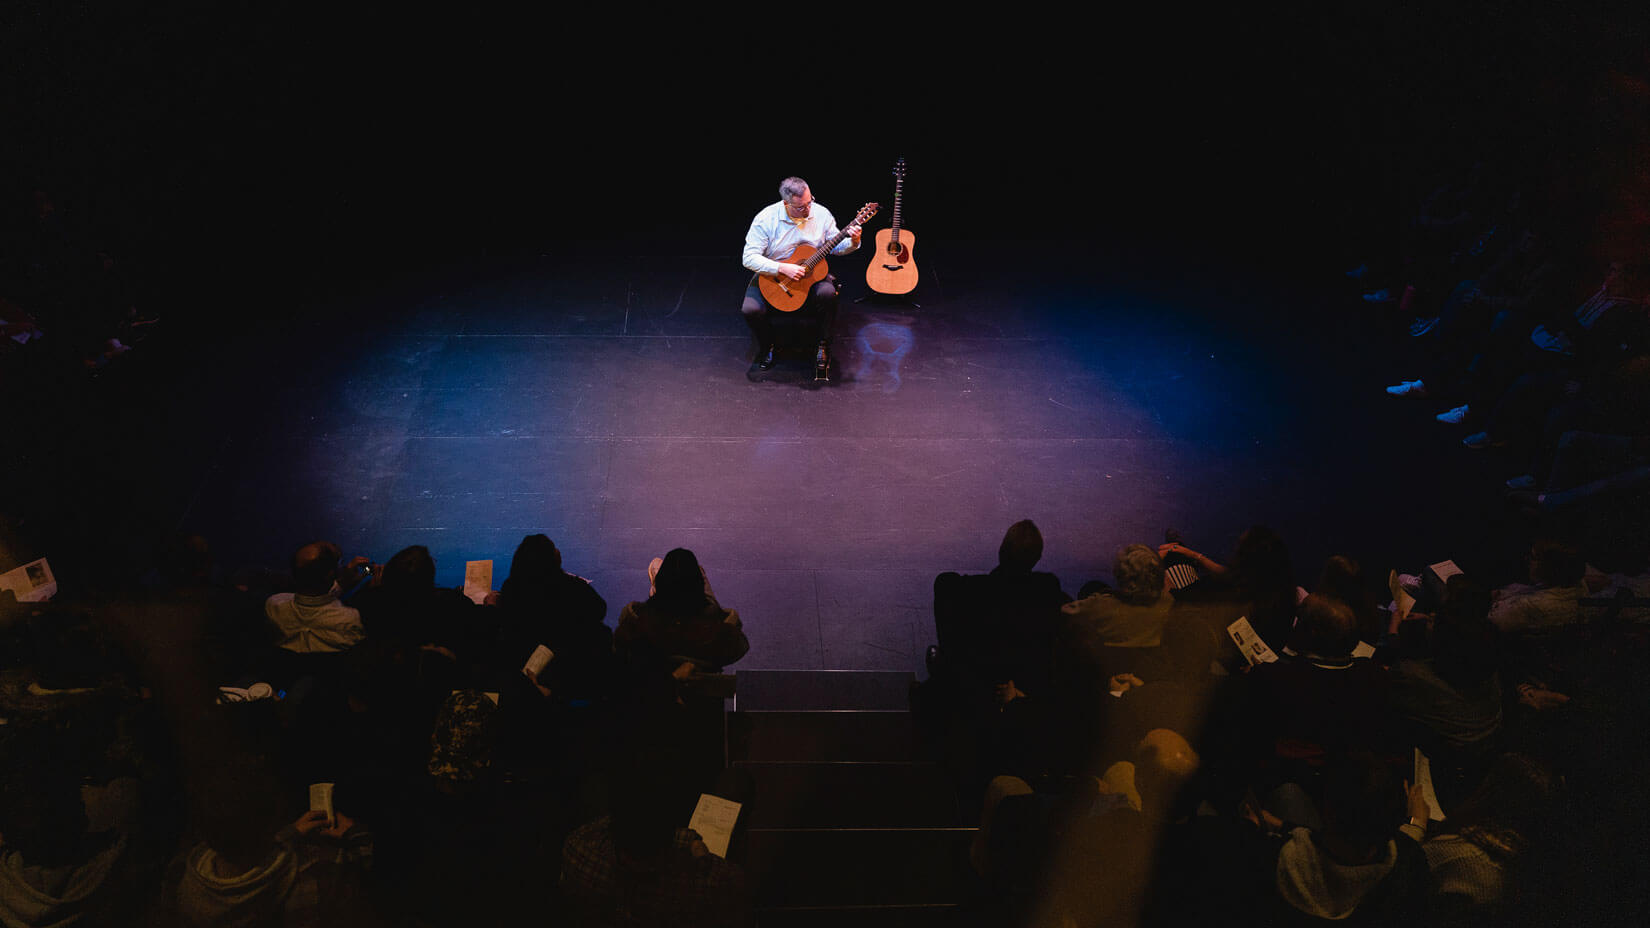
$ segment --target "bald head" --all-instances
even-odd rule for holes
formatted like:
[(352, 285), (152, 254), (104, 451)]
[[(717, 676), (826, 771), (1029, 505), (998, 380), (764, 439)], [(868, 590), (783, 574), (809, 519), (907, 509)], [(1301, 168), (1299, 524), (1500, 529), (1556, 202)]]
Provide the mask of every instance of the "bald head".
[(1136, 784), (1144, 808), (1162, 810), (1169, 806), (1183, 787), (1198, 772), (1200, 757), (1184, 737), (1171, 729), (1160, 728), (1149, 731), (1136, 746), (1134, 759)]
[(300, 548), (293, 556), (294, 585), (296, 592), (313, 595), (324, 595), (330, 591), (336, 576), (337, 565), (341, 552), (337, 545), (330, 542), (313, 542)]

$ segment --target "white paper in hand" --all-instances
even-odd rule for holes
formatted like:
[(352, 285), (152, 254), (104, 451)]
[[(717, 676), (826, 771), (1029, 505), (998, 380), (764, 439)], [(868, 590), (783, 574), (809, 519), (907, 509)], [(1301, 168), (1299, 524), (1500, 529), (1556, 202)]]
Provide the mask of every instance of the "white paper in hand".
[(1276, 662), (1279, 658), (1262, 639), (1245, 617), (1241, 617), (1226, 628), (1227, 632), (1237, 646), (1247, 662), (1252, 666), (1264, 663)]
[(0, 575), (0, 589), (11, 590), (19, 602), (41, 602), (49, 600), (57, 591), (57, 583), (46, 559), (40, 558)]
[(709, 794), (701, 794), (688, 827), (698, 833), (710, 851), (720, 857), (726, 858), (733, 830), (742, 805), (737, 802)]
[(333, 804), (333, 795), (334, 783), (329, 782), (311, 783), (308, 789), (309, 797), (309, 807), (311, 811), (323, 811), (326, 815), (327, 823), (330, 828), (335, 823), (335, 816)]
[(481, 604), (492, 590), (493, 560), (466, 561), (463, 594), (477, 604)]
[(554, 657), (553, 651), (544, 645), (539, 644), (529, 657), (523, 668), (523, 672), (536, 681), (539, 675)]
[(1407, 618), (1416, 601), (1403, 587), (1396, 570), (1389, 571), (1388, 587), (1400, 622)]
[(1429, 808), (1429, 820), (1434, 821), (1443, 821), (1445, 817), (1436, 795), (1430, 771), (1430, 759), (1418, 749), (1414, 750), (1414, 782), (1420, 786), (1425, 800)]

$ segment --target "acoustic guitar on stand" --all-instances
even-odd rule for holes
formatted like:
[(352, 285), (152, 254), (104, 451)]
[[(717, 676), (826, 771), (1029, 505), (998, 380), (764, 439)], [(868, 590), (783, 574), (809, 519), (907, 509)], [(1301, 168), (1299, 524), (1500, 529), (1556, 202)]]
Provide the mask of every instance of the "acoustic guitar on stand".
[(914, 234), (901, 228), (901, 204), (905, 162), (901, 157), (893, 170), (896, 186), (891, 227), (877, 231), (875, 238), (875, 248), (868, 263), (866, 273), (867, 285), (874, 291), (885, 294), (902, 295), (911, 292), (918, 282), (918, 270), (913, 258)]
[[(802, 279), (794, 280), (775, 274), (762, 274), (757, 277), (760, 292), (775, 309), (786, 312), (794, 312), (802, 307), (814, 285), (825, 278), (828, 272), (826, 257), (848, 234), (847, 226), (817, 248), (807, 243), (800, 244), (787, 256), (781, 259), (781, 263), (799, 264), (806, 270)], [(873, 202), (862, 207), (849, 225), (862, 227), (880, 208), (880, 204)]]

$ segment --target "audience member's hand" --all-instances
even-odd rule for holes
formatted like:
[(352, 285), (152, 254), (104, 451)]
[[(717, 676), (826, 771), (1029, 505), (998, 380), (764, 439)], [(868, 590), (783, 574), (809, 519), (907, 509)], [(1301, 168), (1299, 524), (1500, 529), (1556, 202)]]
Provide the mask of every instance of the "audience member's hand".
[(551, 697), (552, 692), (550, 688), (540, 683), (537, 677), (524, 667), (521, 671), (522, 675), (540, 692), (541, 696), (547, 699)]
[(456, 663), (458, 659), (456, 653), (444, 646), (431, 643), (426, 643), (419, 646), (420, 651), (432, 653), (440, 655)]
[(500, 593), (496, 590), (492, 590), (487, 593), (482, 602), (483, 605), (492, 606), (497, 605), (500, 600)]
[(1177, 542), (1171, 542), (1159, 546), (1157, 550), (1160, 559), (1165, 558), (1170, 554), (1177, 554), (1198, 564), (1205, 571), (1216, 573), (1223, 573), (1225, 568), (1203, 554), (1188, 548)]
[(1395, 635), (1399, 633), (1402, 626), (1411, 622), (1429, 623), (1431, 618), (1430, 614), (1413, 612), (1405, 613), (1394, 612), (1388, 628), (1389, 635)]
[(1404, 785), (1408, 815), (1411, 820), (1418, 820), (1424, 822), (1430, 820), (1431, 810), (1425, 796), (1424, 791), (1420, 783), (1411, 784), (1406, 780)]
[(684, 661), (672, 671), (672, 677), (679, 681), (684, 681), (690, 678), (697, 670), (696, 665), (690, 661)]
[(382, 574), (382, 565), (376, 565), (367, 556), (356, 556), (349, 561), (345, 569), (348, 573), (348, 584), (352, 585), (359, 582), (363, 577), (369, 577), (371, 584), (376, 585), (380, 583)]
[(1279, 832), (1284, 824), (1282, 819), (1266, 810), (1251, 791), (1244, 797), (1239, 806), (1239, 813), (1246, 820), (1268, 834), (1275, 834)]
[(298, 819), (293, 822), (293, 828), (301, 836), (307, 836), (312, 833), (326, 828), (328, 820), (326, 812), (322, 810), (309, 810), (302, 814)]
[(1517, 689), (1520, 703), (1538, 711), (1558, 707), (1563, 705), (1571, 700), (1566, 694), (1551, 690), (1537, 683), (1526, 682), (1519, 684)]
[(336, 810), (330, 827), (325, 811), (311, 810), (299, 817), (293, 824), (294, 829), (300, 836), (309, 837), (317, 834), (335, 838), (342, 838), (355, 824), (354, 820)]
[(1026, 694), (1016, 688), (1014, 681), (1010, 680), (1005, 683), (994, 685), (994, 699), (999, 706), (1005, 706), (1016, 698), (1025, 698)]
[(1134, 674), (1125, 672), (1112, 676), (1109, 682), (1109, 689), (1112, 694), (1119, 695), (1134, 687), (1145, 686), (1144, 681)]

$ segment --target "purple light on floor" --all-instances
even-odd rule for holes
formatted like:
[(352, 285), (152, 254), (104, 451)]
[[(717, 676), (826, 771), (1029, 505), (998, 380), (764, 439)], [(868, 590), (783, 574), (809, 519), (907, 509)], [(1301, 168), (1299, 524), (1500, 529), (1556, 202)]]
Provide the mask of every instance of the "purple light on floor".
[(883, 382), (883, 391), (889, 393), (897, 392), (901, 384), (901, 365), (915, 342), (909, 326), (891, 323), (874, 322), (861, 327), (857, 335), (859, 350), (859, 362), (853, 378), (860, 383), (869, 383), (876, 376), (880, 367), (886, 367), (886, 378)]

